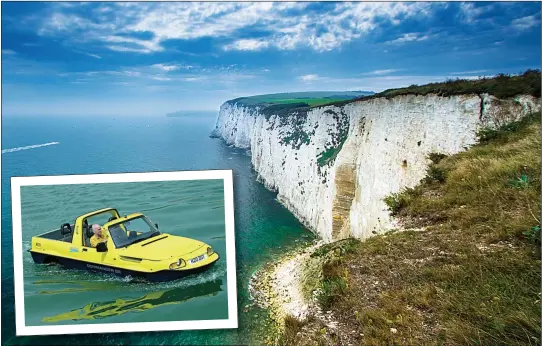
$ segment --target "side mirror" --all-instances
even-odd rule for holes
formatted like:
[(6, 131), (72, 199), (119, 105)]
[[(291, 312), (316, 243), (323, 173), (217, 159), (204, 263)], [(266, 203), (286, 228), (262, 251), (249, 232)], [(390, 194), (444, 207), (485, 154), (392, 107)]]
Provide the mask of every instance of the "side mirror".
[(97, 252), (107, 252), (107, 246), (105, 242), (101, 242), (97, 244), (96, 249)]
[(157, 228), (156, 229), (160, 228), (158, 226), (158, 223), (156, 223), (153, 225)]

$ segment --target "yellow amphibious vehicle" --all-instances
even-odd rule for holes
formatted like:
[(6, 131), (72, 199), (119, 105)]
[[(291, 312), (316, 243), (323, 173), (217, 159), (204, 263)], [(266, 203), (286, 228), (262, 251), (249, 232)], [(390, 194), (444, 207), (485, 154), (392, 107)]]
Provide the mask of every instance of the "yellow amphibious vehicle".
[[(174, 280), (190, 274), (201, 272), (207, 269), (219, 259), (219, 254), (213, 251), (211, 247), (201, 241), (160, 232), (157, 223), (153, 225), (149, 219), (139, 212), (121, 217), (115, 208), (105, 208), (77, 217), (74, 224), (65, 223), (59, 229), (33, 237), (30, 252), (35, 263), (43, 264), (56, 262), (67, 267), (114, 274), (122, 276), (142, 277), (151, 281), (165, 281)], [(106, 241), (98, 244), (95, 248), (90, 246), (90, 239), (94, 234), (88, 219), (110, 214), (107, 222), (102, 225), (102, 230), (108, 237)]]

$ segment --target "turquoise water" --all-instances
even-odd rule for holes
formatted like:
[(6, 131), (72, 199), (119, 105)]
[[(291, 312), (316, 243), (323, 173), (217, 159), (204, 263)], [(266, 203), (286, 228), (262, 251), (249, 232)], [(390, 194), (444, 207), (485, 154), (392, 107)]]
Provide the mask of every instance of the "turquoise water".
[[(46, 325), (174, 321), (228, 319), (225, 230), (224, 185), (223, 180), (173, 181), (43, 186), (22, 186), (21, 191), (22, 233), (25, 312), (26, 325)], [(31, 237), (58, 228), (64, 223), (73, 223), (74, 217), (105, 207), (114, 207), (123, 215), (141, 211), (154, 223), (158, 223), (162, 232), (204, 241), (222, 257), (209, 271), (180, 280), (164, 283), (150, 283), (135, 279), (123, 278), (102, 273), (89, 273), (77, 270), (67, 270), (59, 266), (35, 265), (27, 250), (31, 248)], [(110, 214), (95, 217), (94, 222), (105, 223)]]
[[(232, 169), (233, 173), (239, 328), (234, 330), (213, 330), (96, 334), (89, 337), (88, 341), (97, 344), (246, 344), (253, 340), (251, 334), (267, 322), (265, 311), (253, 308), (244, 313), (244, 307), (250, 303), (247, 290), (250, 276), (262, 265), (301, 242), (312, 241), (312, 235), (282, 206), (277, 202), (275, 193), (269, 191), (256, 181), (256, 173), (251, 169), (250, 158), (244, 150), (227, 147), (221, 140), (209, 138), (217, 113), (199, 113), (189, 117), (97, 117), (28, 117), (20, 118), (4, 116), (2, 120), (2, 150), (53, 142), (59, 144), (2, 154), (2, 344), (76, 344), (82, 339), (75, 335), (15, 337), (14, 317), (13, 270), (11, 227), (10, 176), (21, 176), (139, 172), (214, 169)], [(104, 284), (107, 292), (113, 292), (114, 288), (130, 286), (134, 283), (112, 281)], [(166, 309), (176, 309), (185, 304), (181, 289), (171, 292), (179, 303), (174, 308), (171, 303)], [(149, 214), (162, 228), (166, 218)], [(73, 297), (89, 294), (85, 291), (72, 293)], [(94, 280), (81, 279), (77, 282), (87, 282), (89, 286)], [(138, 313), (130, 313), (123, 316), (143, 316)], [(58, 220), (56, 216), (54, 221), (53, 228), (57, 227)], [(49, 204), (58, 197), (49, 197)], [(89, 289), (81, 284), (78, 288)], [(131, 297), (144, 297), (139, 294)]]

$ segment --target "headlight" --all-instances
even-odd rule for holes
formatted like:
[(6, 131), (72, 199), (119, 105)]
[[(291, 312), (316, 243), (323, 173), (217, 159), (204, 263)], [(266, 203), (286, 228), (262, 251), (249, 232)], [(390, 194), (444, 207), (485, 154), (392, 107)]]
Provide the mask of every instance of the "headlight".
[(213, 254), (214, 252), (212, 248), (213, 247), (208, 247), (207, 250), (207, 255), (209, 256)]
[(181, 268), (186, 266), (186, 262), (182, 259), (179, 259), (178, 261), (171, 264), (170, 264), (169, 268), (172, 270)]

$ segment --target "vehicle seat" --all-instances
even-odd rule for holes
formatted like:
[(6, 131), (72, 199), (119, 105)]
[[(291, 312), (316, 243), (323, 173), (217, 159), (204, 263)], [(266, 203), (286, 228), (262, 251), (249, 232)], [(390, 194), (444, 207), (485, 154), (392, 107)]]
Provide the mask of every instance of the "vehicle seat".
[(90, 240), (90, 239), (94, 234), (91, 227), (89, 227), (88, 222), (85, 220), (83, 224), (84, 245), (84, 246), (89, 247), (91, 247)]
[(73, 232), (75, 225), (70, 225), (70, 232), (66, 234), (62, 235), (61, 233), (61, 239), (59, 240), (66, 242), (71, 242), (73, 237)]

